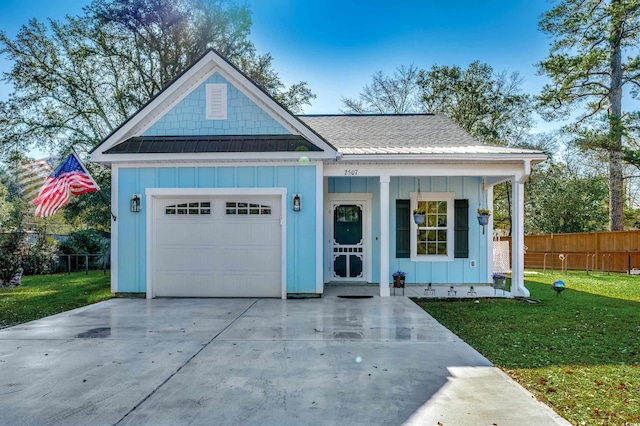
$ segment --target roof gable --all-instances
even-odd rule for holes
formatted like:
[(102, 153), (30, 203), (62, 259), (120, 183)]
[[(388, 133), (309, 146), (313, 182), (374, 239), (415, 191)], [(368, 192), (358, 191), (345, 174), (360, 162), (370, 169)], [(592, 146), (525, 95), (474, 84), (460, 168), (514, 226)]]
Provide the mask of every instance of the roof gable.
[[(335, 158), (337, 153), (329, 143), (266, 93), (244, 74), (211, 48), (198, 60), (97, 146), (91, 152), (92, 161), (108, 164), (114, 161), (114, 156), (105, 152), (133, 137), (150, 136), (167, 136), (240, 135), (276, 134), (301, 136), (319, 149), (309, 152), (309, 157), (318, 159)], [(227, 85), (227, 100), (228, 116), (223, 120), (205, 120), (205, 91), (206, 84), (214, 83)], [(117, 161), (137, 161), (154, 158), (129, 153), (117, 156)], [(193, 152), (193, 158), (181, 157), (182, 160), (199, 160), (198, 152)], [(283, 158), (295, 158), (293, 153), (285, 154)], [(262, 156), (257, 150), (256, 157)], [(245, 152), (243, 159), (248, 159)], [(227, 152), (225, 159), (230, 158)]]
[[(214, 73), (196, 87), (142, 133), (142, 136), (185, 136), (224, 135), (293, 134), (293, 129), (286, 127), (270, 115), (255, 102), (232, 84), (218, 72)], [(206, 87), (210, 84), (224, 84), (227, 88), (227, 114), (226, 119), (206, 119)]]

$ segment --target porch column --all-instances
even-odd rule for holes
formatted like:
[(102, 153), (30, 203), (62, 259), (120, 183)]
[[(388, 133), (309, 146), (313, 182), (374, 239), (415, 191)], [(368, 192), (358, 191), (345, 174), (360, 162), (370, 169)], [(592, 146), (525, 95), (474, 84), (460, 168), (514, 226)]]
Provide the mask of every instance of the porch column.
[(390, 176), (380, 176), (380, 280), (380, 296), (383, 297), (390, 296), (389, 279), (389, 190)]
[(530, 292), (524, 287), (524, 180), (516, 176), (512, 180), (512, 197), (513, 201), (512, 210), (512, 270), (511, 293), (515, 296), (530, 297)]

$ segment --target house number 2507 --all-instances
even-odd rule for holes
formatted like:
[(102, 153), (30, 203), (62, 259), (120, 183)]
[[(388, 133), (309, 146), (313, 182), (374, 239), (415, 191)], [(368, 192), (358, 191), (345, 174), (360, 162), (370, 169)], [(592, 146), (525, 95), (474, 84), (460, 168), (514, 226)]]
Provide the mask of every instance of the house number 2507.
[(344, 171), (344, 175), (347, 176), (354, 176), (358, 175), (358, 170), (356, 169), (345, 169)]

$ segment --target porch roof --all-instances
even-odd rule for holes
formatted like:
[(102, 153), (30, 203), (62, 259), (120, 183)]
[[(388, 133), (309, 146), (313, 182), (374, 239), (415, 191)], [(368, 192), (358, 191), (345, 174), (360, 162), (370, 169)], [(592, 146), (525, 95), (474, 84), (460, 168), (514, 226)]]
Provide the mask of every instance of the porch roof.
[(541, 154), (542, 151), (483, 145), (446, 116), (441, 114), (367, 114), (365, 115), (303, 115), (297, 116), (307, 125), (320, 134), (344, 155), (408, 154)]

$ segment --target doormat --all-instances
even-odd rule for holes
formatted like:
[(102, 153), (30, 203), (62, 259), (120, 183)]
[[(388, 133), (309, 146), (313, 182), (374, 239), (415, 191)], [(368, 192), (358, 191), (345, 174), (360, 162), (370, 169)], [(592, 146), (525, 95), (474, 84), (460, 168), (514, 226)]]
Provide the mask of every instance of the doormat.
[(341, 298), (354, 299), (360, 299), (373, 298), (373, 296), (371, 295), (338, 295), (337, 297)]

